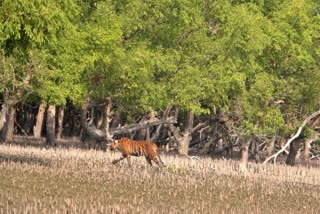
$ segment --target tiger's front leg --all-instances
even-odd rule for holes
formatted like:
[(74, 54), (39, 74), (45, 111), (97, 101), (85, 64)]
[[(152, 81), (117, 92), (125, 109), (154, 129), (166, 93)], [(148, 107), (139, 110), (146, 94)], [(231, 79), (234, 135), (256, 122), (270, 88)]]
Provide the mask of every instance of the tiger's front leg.
[(116, 159), (111, 162), (114, 164), (115, 164), (119, 162), (125, 158), (127, 158), (123, 155), (118, 159)]
[(130, 168), (131, 166), (131, 157), (129, 155), (125, 158), (127, 158), (127, 161)]

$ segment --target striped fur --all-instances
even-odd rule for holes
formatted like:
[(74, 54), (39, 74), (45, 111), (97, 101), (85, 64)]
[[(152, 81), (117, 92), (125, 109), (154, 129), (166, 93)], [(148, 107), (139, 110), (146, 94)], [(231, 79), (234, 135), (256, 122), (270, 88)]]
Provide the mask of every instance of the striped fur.
[(165, 166), (161, 159), (159, 155), (159, 150), (158, 146), (154, 143), (146, 141), (135, 141), (127, 138), (123, 138), (119, 140), (114, 140), (111, 145), (110, 148), (111, 151), (118, 150), (122, 151), (122, 156), (118, 159), (115, 160), (111, 163), (115, 164), (122, 160), (126, 158), (129, 165), (130, 167), (131, 165), (130, 156), (145, 156), (146, 159), (149, 165), (152, 166), (152, 161), (154, 161), (159, 167), (164, 166)]

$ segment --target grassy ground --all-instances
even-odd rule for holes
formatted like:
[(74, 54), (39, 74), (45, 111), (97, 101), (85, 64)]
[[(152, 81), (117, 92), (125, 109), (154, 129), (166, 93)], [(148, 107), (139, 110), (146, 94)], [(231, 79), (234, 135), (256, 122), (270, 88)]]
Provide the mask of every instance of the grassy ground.
[(204, 158), (200, 160), (162, 155), (162, 159), (168, 167), (160, 170), (155, 167), (148, 168), (144, 158), (132, 158), (133, 167), (129, 168), (126, 161), (121, 162), (117, 165), (112, 165), (111, 161), (121, 155), (117, 153), (113, 153), (92, 150), (68, 149), (44, 149), (27, 147), (0, 145), (0, 213), (169, 213), (290, 213), (319, 213), (320, 185), (320, 170), (315, 168), (306, 168), (250, 164), (247, 173), (238, 172), (237, 162), (227, 161), (220, 161)]

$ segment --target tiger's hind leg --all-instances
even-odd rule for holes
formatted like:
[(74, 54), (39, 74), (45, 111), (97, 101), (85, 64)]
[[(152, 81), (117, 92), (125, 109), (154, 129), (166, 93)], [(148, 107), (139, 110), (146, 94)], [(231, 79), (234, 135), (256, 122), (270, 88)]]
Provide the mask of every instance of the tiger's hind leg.
[(156, 164), (157, 164), (159, 168), (164, 167), (165, 167), (165, 166), (160, 157), (161, 156), (157, 156), (152, 159)]
[(162, 166), (162, 167), (166, 167), (166, 166), (158, 154), (158, 158)]
[(152, 166), (152, 162), (150, 157), (146, 156), (145, 157), (149, 165)]

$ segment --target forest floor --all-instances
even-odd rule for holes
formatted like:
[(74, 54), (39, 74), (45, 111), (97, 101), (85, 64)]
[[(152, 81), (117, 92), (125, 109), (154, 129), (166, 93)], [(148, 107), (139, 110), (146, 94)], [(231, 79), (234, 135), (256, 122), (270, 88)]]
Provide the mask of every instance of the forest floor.
[(320, 213), (320, 169), (309, 167), (291, 167), (280, 165), (265, 165), (249, 163), (247, 172), (239, 171), (238, 162), (227, 160), (214, 160), (210, 158), (200, 158), (193, 159), (162, 154), (162, 158), (167, 167), (159, 169), (155, 166), (150, 168), (143, 157), (132, 157), (132, 168), (124, 161), (116, 165), (111, 164), (112, 160), (121, 156), (119, 152), (114, 153), (95, 150), (90, 150), (71, 148), (46, 148), (27, 146), (0, 144), (0, 213)]

